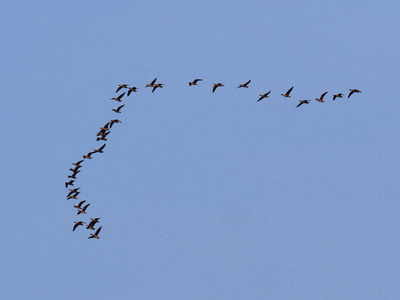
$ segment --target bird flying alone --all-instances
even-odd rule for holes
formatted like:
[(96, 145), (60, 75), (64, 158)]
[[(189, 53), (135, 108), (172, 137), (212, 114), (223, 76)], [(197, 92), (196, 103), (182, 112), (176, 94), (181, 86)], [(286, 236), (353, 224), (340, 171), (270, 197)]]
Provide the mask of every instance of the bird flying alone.
[(126, 105), (122, 105), (120, 106), (116, 109), (113, 109), (111, 110), (117, 113), (121, 113), (120, 110), (121, 108), (125, 106)]
[(247, 82), (243, 84), (238, 84), (240, 85), (236, 88), (242, 88), (240, 87), (247, 88), (248, 88), (248, 84), (252, 81), (250, 80), (247, 81)]
[(212, 92), (214, 93), (218, 86), (219, 87), (223, 87), (225, 86), (221, 83), (214, 83), (216, 84), (212, 84), (214, 85), (213, 88)]
[(326, 102), (323, 100), (324, 96), (329, 92), (325, 92), (319, 97), (321, 98), (316, 98), (315, 100), (319, 102)]
[(333, 97), (333, 101), (337, 98), (343, 98), (343, 94), (341, 93), (337, 94), (334, 94)]
[(350, 93), (349, 92), (348, 98), (354, 93), (362, 93), (360, 90), (356, 89), (349, 89)]
[(270, 91), (262, 95), (260, 95), (260, 97), (257, 101), (257, 102), (265, 98), (269, 98), (269, 96), (268, 95), (272, 92)]
[(101, 237), (98, 236), (100, 231), (101, 231), (101, 228), (103, 227), (99, 227), (96, 232), (89, 237), (88, 238), (88, 239), (93, 238), (99, 239)]
[(309, 104), (309, 101), (311, 100), (299, 100), (300, 102), (296, 107), (296, 108), (302, 105), (303, 104)]
[(292, 86), (285, 94), (281, 94), (282, 96), (287, 97), (291, 97), (290, 94), (294, 87)]
[(189, 86), (196, 85), (198, 84), (196, 83), (203, 80), (201, 79), (196, 79), (191, 82), (187, 82), (189, 83)]

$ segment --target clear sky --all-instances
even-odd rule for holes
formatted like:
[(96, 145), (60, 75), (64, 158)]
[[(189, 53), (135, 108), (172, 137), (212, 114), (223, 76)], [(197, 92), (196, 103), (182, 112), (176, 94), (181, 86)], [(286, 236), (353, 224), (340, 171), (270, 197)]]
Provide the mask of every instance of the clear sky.
[[(288, 1), (126, 1), (20, 1), (2, 1), (0, 8), (2, 110), (2, 207), (0, 211), (1, 239), (1, 299), (320, 299), (398, 299), (400, 292), (400, 249), (399, 152), (400, 102), (396, 93), (400, 78), (399, 1), (326, 0)], [(72, 163), (103, 143), (96, 141), (96, 131), (115, 116), (124, 122), (113, 127), (103, 154), (95, 154), (93, 160), (84, 162), (74, 187), (81, 187), (80, 199), (91, 203), (87, 216), (76, 216), (75, 200), (66, 200), (67, 190), (64, 185)], [(122, 102), (126, 105), (119, 116), (110, 110), (119, 104), (112, 100), (118, 84), (136, 85), (140, 89)], [(101, 238), (88, 240), (90, 230), (80, 227), (72, 233), (73, 221), (86, 220), (100, 216)], [(333, 93), (347, 93), (350, 88), (360, 89), (363, 93), (332, 101)], [(152, 93), (145, 85), (155, 78), (166, 86)], [(312, 99), (310, 104), (295, 108), (299, 99)], [(188, 81), (203, 77), (198, 86), (189, 87)], [(293, 90), (290, 99), (279, 96), (292, 86)], [(212, 93), (212, 83), (221, 82), (225, 85)], [(270, 98), (257, 102), (259, 95), (270, 91)], [(314, 101), (326, 90), (325, 104)], [(250, 79), (249, 89), (234, 88)]]

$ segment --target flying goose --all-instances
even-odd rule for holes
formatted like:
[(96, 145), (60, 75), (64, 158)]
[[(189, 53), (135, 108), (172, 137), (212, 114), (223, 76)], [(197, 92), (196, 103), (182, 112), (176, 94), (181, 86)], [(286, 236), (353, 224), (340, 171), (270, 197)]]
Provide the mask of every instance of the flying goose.
[(81, 205), (87, 201), (85, 200), (81, 201), (80, 201), (78, 205), (75, 205), (73, 206), (79, 210), (83, 209), (82, 208)]
[(164, 87), (162, 86), (166, 84), (158, 83), (160, 84), (155, 84), (152, 90), (153, 93), (158, 87), (160, 88), (162, 88)]
[(341, 93), (337, 94), (334, 94), (333, 97), (333, 101), (337, 98), (343, 98), (343, 94)]
[(119, 102), (122, 102), (121, 98), (125, 95), (125, 92), (119, 95), (119, 96), (115, 98), (116, 97), (112, 98), (111, 99), (111, 100), (115, 100)]
[(146, 84), (146, 87), (153, 87), (156, 85), (154, 85), (157, 79), (156, 77), (150, 84)]
[(103, 151), (102, 151), (106, 145), (107, 144), (103, 144), (99, 149), (94, 149), (94, 152), (97, 153), (103, 153)]
[(285, 94), (281, 94), (282, 96), (287, 97), (291, 97), (290, 94), (294, 87), (292, 86)]
[(99, 227), (95, 233), (96, 234), (91, 234), (90, 238), (89, 236), (88, 239), (92, 238), (96, 238), (99, 239), (100, 237), (98, 235), (101, 230), (102, 226), (100, 227)]
[(124, 88), (128, 88), (128, 85), (126, 84), (121, 84), (123, 85), (118, 85), (118, 87), (115, 93), (117, 93), (120, 89)]
[(70, 180), (69, 182), (65, 182), (65, 185), (67, 189), (69, 185), (74, 186), (73, 182), (74, 184), (74, 180)]
[(128, 97), (130, 95), (132, 91), (135, 92), (137, 92), (137, 89), (139, 88), (135, 87), (129, 87), (129, 89), (127, 95)]
[(360, 90), (356, 89), (349, 89), (350, 93), (349, 92), (348, 98), (354, 93), (362, 93)]
[(217, 87), (221, 87), (225, 86), (221, 83), (215, 83), (217, 84), (212, 84), (214, 85), (213, 88), (212, 92), (214, 93)]
[(236, 88), (242, 88), (240, 87), (248, 88), (248, 84), (252, 81), (250, 80), (247, 81), (247, 82), (243, 84), (238, 84), (240, 85)]
[(77, 215), (82, 214), (80, 213), (87, 214), (86, 210), (90, 204), (90, 203), (86, 205), (82, 208), (84, 209), (79, 210), (77, 213)]
[(309, 101), (311, 100), (299, 100), (300, 102), (296, 107), (296, 108), (302, 105), (303, 104), (309, 104)]
[(110, 121), (110, 128), (112, 128), (113, 124), (116, 123), (123, 123), (121, 121), (117, 119), (114, 119)]
[(319, 102), (326, 102), (323, 100), (324, 96), (329, 92), (323, 92), (325, 93), (321, 94), (320, 98), (319, 98), (314, 99), (317, 100)]
[(81, 225), (82, 227), (84, 223), (85, 224), (87, 223), (80, 221), (74, 221), (75, 224), (73, 228), (73, 231), (79, 226)]
[(265, 98), (269, 98), (269, 96), (268, 95), (272, 92), (270, 91), (262, 95), (260, 95), (260, 97), (257, 101), (257, 102)]
[(191, 82), (189, 82), (189, 86), (196, 85), (197, 85), (198, 80), (199, 81), (202, 81), (202, 79), (196, 79)]
[(121, 113), (120, 110), (121, 108), (125, 106), (126, 105), (122, 105), (120, 106), (116, 109), (113, 109), (111, 110), (117, 113)]

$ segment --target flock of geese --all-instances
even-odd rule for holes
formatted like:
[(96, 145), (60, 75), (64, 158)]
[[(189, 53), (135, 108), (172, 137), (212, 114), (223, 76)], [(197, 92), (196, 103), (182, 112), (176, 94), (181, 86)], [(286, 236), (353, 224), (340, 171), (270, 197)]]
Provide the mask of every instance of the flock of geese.
[[(73, 173), (67, 176), (70, 180), (65, 182), (65, 187), (74, 186), (74, 183), (77, 178), (76, 175), (81, 172), (82, 163), (86, 160), (93, 159), (92, 155), (98, 153), (102, 153), (106, 145), (105, 142), (103, 145), (83, 156), (83, 159), (71, 164), (75, 167), (68, 169)], [(115, 123), (123, 123), (117, 119), (112, 119), (104, 125), (97, 134), (97, 141), (107, 141), (107, 137), (111, 129)], [(114, 93), (117, 93), (123, 89), (127, 90), (116, 97), (110, 98), (118, 102), (122, 102), (122, 98), (126, 95), (129, 96), (133, 92), (137, 92), (138, 88), (134, 86), (130, 86), (127, 84), (120, 84)], [(95, 233), (90, 235), (88, 239), (94, 238), (99, 239), (99, 234), (102, 228), (102, 225), (96, 229), (95, 227), (101, 218), (90, 218), (91, 222), (85, 227), (90, 230), (96, 230)], [(90, 203), (85, 204), (87, 200), (83, 200), (73, 207), (77, 209), (77, 215), (87, 214), (87, 210), (90, 205)], [(80, 187), (75, 188), (69, 188), (69, 191), (67, 195), (67, 200), (72, 199), (78, 200), (78, 196), (80, 193)], [(153, 93), (158, 88), (162, 88), (166, 84), (160, 83), (156, 83), (157, 79), (156, 77), (155, 79), (145, 86), (145, 88), (150, 87)], [(74, 221), (73, 231), (80, 226), (86, 225), (86, 223), (82, 221)], [(282, 96), (288, 98), (292, 97), (290, 95), (294, 87), (292, 85)], [(304, 104), (309, 104), (312, 99), (307, 99), (305, 100), (300, 100), (296, 107), (296, 108)], [(214, 83), (212, 89), (212, 93), (214, 93), (218, 87), (224, 87), (223, 83)], [(321, 102), (325, 102), (324, 98), (328, 92), (323, 92), (319, 98), (315, 98), (316, 101)], [(259, 95), (260, 97), (257, 102), (269, 97), (270, 91)], [(189, 86), (197, 85), (203, 79), (195, 79), (192, 81), (188, 82)], [(249, 80), (243, 84), (239, 84), (236, 88), (248, 88), (251, 80)], [(349, 93), (347, 97), (348, 98), (355, 93), (361, 93), (361, 91), (357, 89), (349, 89)], [(115, 113), (121, 114), (121, 109), (126, 105), (123, 104), (112, 110)], [(333, 95), (333, 101), (337, 98), (343, 98), (344, 94), (339, 93)]]

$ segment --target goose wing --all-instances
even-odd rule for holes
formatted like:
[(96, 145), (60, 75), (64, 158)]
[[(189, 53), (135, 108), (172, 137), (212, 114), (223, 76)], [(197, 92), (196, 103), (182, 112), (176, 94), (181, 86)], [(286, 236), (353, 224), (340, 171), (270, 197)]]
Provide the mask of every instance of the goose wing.
[(150, 84), (150, 85), (154, 85), (155, 81), (156, 83), (157, 78), (155, 78)]
[(212, 91), (214, 93), (217, 87), (218, 87), (215, 83)]
[(244, 85), (245, 86), (247, 86), (251, 81), (252, 80), (248, 80)]
[(289, 95), (293, 89), (295, 87), (292, 86), (286, 93), (286, 95)]
[(324, 97), (328, 92), (324, 92), (321, 96), (320, 99), (322, 100)]
[(95, 234), (97, 237), (100, 232), (102, 228), (102, 226), (100, 227), (96, 230)]

